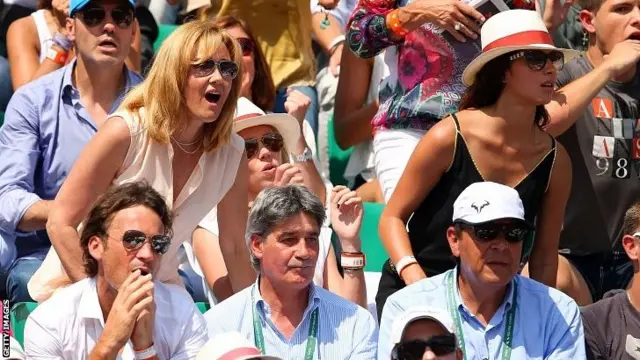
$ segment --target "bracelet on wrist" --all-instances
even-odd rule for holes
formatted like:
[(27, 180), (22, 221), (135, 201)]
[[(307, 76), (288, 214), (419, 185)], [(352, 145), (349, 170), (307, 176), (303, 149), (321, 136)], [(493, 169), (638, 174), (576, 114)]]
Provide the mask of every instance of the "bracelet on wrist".
[(361, 270), (365, 267), (366, 263), (366, 255), (361, 252), (341, 252), (341, 267), (345, 270)]
[(408, 30), (401, 24), (398, 14), (399, 14), (399, 9), (393, 9), (387, 16), (386, 21), (392, 33), (397, 36), (403, 38), (408, 34)]
[(344, 43), (346, 39), (344, 35), (339, 35), (334, 38), (328, 46), (330, 54), (333, 55), (338, 46)]
[(142, 350), (138, 350), (134, 349), (134, 356), (136, 360), (142, 360), (149, 359), (157, 355), (153, 342), (150, 347), (147, 348)]

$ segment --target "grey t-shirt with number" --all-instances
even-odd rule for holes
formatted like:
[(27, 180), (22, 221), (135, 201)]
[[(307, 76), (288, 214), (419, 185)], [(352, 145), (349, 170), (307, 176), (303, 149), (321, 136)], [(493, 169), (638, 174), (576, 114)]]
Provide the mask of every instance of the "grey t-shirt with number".
[[(573, 174), (572, 190), (566, 212), (560, 243), (561, 252), (580, 255), (609, 251), (614, 248), (619, 249), (624, 213), (629, 206), (640, 199), (640, 101), (640, 76), (636, 76), (632, 82), (628, 83), (609, 82), (591, 102), (586, 112), (562, 135), (558, 139), (566, 148), (572, 160)], [(593, 67), (585, 56), (580, 56), (565, 65), (563, 70), (558, 73), (558, 88), (566, 85), (591, 71)]]

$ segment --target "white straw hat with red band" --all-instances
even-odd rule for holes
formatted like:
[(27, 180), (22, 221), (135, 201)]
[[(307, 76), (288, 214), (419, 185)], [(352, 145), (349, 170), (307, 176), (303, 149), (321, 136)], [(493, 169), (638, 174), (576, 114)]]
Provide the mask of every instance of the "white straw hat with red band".
[(230, 332), (221, 334), (208, 341), (196, 356), (196, 360), (243, 360), (250, 359), (273, 360), (281, 360), (281, 358), (274, 356), (262, 355), (258, 349), (247, 339), (237, 332)]
[(257, 126), (264, 125), (271, 126), (277, 130), (283, 138), (286, 149), (293, 149), (301, 134), (300, 124), (296, 118), (286, 113), (273, 113), (267, 114), (261, 109), (245, 97), (240, 97), (237, 102), (236, 112), (234, 117), (233, 130), (237, 133), (245, 129)]
[(482, 25), (481, 32), (482, 53), (465, 68), (463, 75), (463, 83), (468, 86), (473, 85), (477, 73), (490, 61), (500, 56), (514, 51), (535, 49), (540, 50), (556, 50), (564, 53), (565, 63), (580, 54), (578, 51), (554, 47), (552, 38), (542, 20), (536, 11), (516, 9), (501, 12), (492, 16)]

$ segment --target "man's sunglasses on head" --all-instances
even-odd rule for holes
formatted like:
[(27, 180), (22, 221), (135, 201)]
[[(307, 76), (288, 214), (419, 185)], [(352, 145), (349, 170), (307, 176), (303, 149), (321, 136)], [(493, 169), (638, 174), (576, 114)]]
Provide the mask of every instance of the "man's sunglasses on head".
[(426, 340), (417, 339), (399, 343), (392, 349), (391, 360), (421, 360), (427, 348), (428, 348), (437, 356), (441, 356), (448, 355), (456, 351), (456, 341), (454, 333), (445, 335), (433, 336)]

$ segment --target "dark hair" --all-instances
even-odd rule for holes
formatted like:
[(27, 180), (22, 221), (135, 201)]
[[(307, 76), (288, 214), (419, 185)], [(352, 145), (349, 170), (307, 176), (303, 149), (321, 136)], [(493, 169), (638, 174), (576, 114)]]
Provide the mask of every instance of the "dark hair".
[(628, 208), (625, 213), (622, 230), (623, 230), (623, 235), (632, 235), (639, 230), (640, 226), (640, 201), (637, 201)]
[(113, 187), (98, 198), (89, 213), (84, 225), (80, 238), (81, 247), (83, 252), (84, 264), (86, 274), (90, 277), (96, 276), (98, 272), (98, 262), (89, 254), (88, 246), (90, 239), (95, 236), (100, 237), (104, 243), (106, 248), (106, 240), (107, 232), (114, 215), (119, 211), (137, 206), (144, 206), (155, 212), (160, 218), (163, 224), (166, 234), (172, 235), (172, 226), (173, 216), (164, 199), (155, 189), (145, 182), (131, 182), (125, 184)]
[(36, 4), (37, 6), (35, 7), (39, 10), (41, 9), (52, 10), (52, 0), (37, 0)]
[(578, 0), (577, 4), (583, 9), (592, 12), (596, 13), (604, 3), (607, 0)]
[[(477, 109), (493, 105), (497, 102), (504, 88), (504, 83), (505, 75), (510, 66), (511, 62), (509, 58), (513, 53), (509, 53), (500, 56), (488, 62), (482, 68), (476, 75), (475, 82), (464, 92), (459, 109), (461, 110), (473, 108)], [(549, 120), (549, 116), (544, 105), (536, 105), (535, 122), (541, 128), (545, 126)]]
[(254, 58), (255, 74), (251, 88), (252, 102), (264, 111), (271, 111), (275, 102), (276, 92), (271, 73), (263, 52), (258, 43), (249, 26), (244, 20), (228, 15), (223, 15), (212, 20), (219, 28), (228, 29), (234, 27), (240, 27), (248, 36), (254, 45), (254, 50), (253, 54)]

